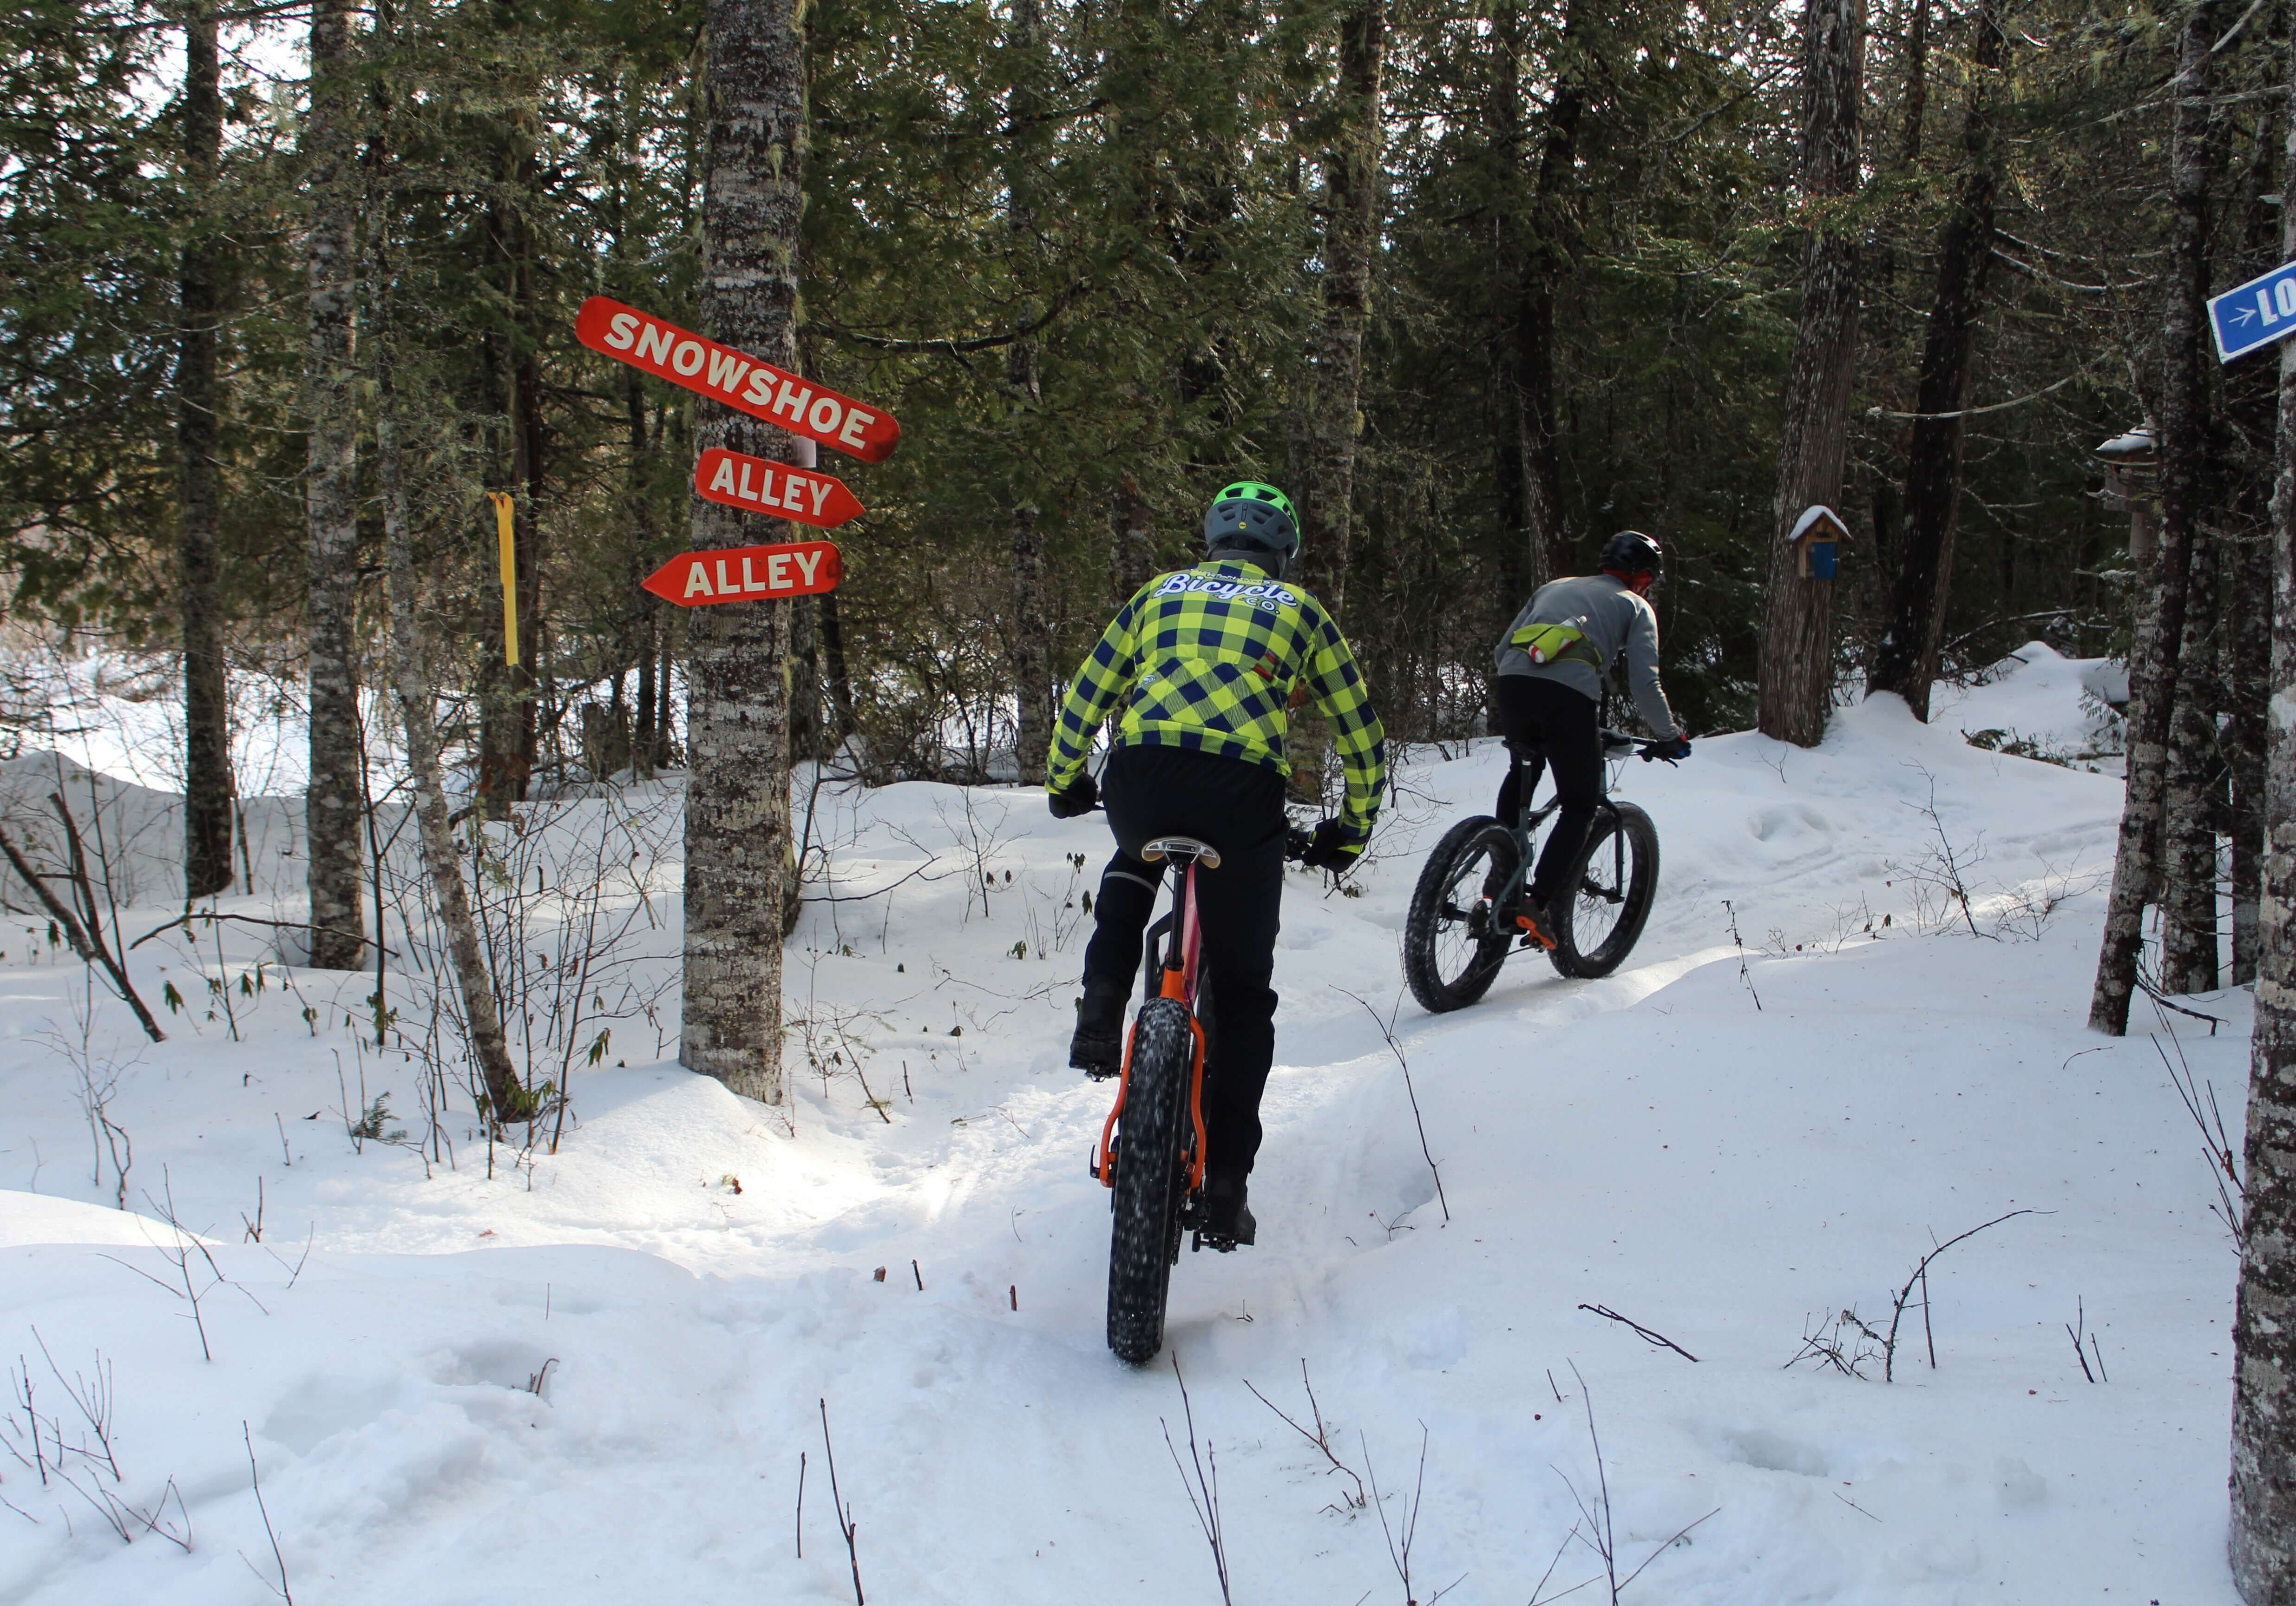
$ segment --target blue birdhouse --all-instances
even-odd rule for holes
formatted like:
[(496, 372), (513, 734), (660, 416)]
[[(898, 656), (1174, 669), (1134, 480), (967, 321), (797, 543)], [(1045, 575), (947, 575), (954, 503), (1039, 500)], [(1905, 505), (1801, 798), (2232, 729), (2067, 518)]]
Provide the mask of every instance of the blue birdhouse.
[(1849, 544), (1852, 537), (1845, 523), (1831, 509), (1823, 506), (1811, 506), (1800, 516), (1789, 538), (1798, 556), (1798, 570), (1801, 578), (1831, 581), (1837, 576), (1840, 548)]

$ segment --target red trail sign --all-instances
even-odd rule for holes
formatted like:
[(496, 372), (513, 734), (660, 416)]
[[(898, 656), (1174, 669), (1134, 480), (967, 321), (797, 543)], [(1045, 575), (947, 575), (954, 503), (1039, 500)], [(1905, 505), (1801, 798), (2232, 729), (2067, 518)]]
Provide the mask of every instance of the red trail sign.
[(705, 499), (752, 512), (761, 513), (824, 528), (835, 528), (866, 510), (839, 479), (811, 470), (714, 448), (703, 452), (695, 466), (694, 490)]
[(584, 345), (668, 382), (707, 396), (792, 432), (872, 463), (890, 457), (900, 438), (899, 424), (889, 413), (608, 298), (591, 297), (578, 312), (575, 334)]
[(827, 541), (809, 541), (684, 554), (672, 558), (642, 582), (645, 589), (683, 607), (813, 594), (834, 589), (841, 578), (841, 556), (836, 546)]

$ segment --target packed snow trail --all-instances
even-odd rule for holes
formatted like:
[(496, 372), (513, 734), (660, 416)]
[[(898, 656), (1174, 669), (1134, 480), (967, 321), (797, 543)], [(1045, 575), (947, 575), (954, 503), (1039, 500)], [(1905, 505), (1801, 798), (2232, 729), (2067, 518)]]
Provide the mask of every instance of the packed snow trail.
[[(1570, 1532), (1597, 1485), (1585, 1411), (1596, 1414), (1622, 1574), (1710, 1511), (1627, 1594), (1661, 1602), (2232, 1602), (2222, 1555), (2232, 1258), (2199, 1142), (2149, 1037), (2108, 1042), (2081, 1026), (2120, 798), (2113, 779), (1971, 747), (1956, 729), (2076, 729), (2080, 667), (2039, 655), (1924, 729), (1890, 701), (1847, 711), (1814, 754), (1744, 736), (1702, 741), (1681, 770), (1631, 764), (1622, 787), (1656, 819), (1665, 854), (1658, 908), (1628, 969), (1589, 984), (1518, 957), (1480, 1006), (1437, 1019), (1402, 999), (1395, 942), (1420, 856), (1451, 819), (1487, 809), (1501, 771), (1496, 745), (1411, 765), (1357, 898), (1292, 875), (1277, 964), (1279, 1043), (1254, 1194), (1261, 1247), (1176, 1268), (1170, 1341), (1217, 1470), (1235, 1598), (1283, 1603), (1401, 1598), (1380, 1522), (1342, 1475), (1245, 1387), (1310, 1424), (1303, 1357), (1335, 1452), (1402, 1528), (1419, 1492), (1411, 1593), (1497, 1606), (1577, 1584), (1602, 1565)], [(69, 1454), (74, 1481), (152, 1513), (173, 1478), (193, 1527), (188, 1553), (135, 1523), (131, 1544), (55, 1472), (0, 1459), (1, 1600), (248, 1602), (275, 1571), (240, 1433), (246, 1421), (296, 1598), (341, 1602), (850, 1599), (849, 1561), (831, 1513), (818, 1403), (825, 1399), (865, 1588), (879, 1601), (1218, 1599), (1213, 1567), (1163, 1438), (1188, 1445), (1172, 1366), (1124, 1368), (1102, 1347), (1107, 1199), (1084, 1167), (1110, 1095), (1064, 1068), (1070, 1002), (1105, 830), (1048, 819), (1033, 793), (913, 786), (810, 799), (832, 866), (791, 949), (791, 1101), (772, 1110), (653, 1058), (654, 1028), (619, 1026), (600, 1066), (575, 1065), (568, 1136), (522, 1169), (463, 1135), (453, 1170), (344, 1133), (359, 1074), (414, 1127), (410, 1072), (351, 1041), (372, 978), (296, 974), (314, 1022), (275, 989), (238, 1004), (242, 1043), (200, 1016), (205, 974), (160, 942), (137, 951), (139, 984), (184, 983), (169, 1042), (144, 1049), (120, 1009), (100, 1001), (90, 1048), (125, 1064), (108, 1112), (135, 1140), (128, 1215), (107, 1207), (69, 1060), (78, 969), (0, 943), (0, 1353), (25, 1352), (37, 1412), (78, 1429), (31, 1330), (66, 1374), (112, 1364), (121, 1481)], [(1933, 1241), (2026, 1208), (1937, 1260), (1928, 1313), (1908, 1313), (1891, 1385), (1784, 1363), (1845, 1308), (1886, 1329), (1891, 1295)], [(2179, 1049), (2238, 1130), (2245, 999), (2202, 1001), (2226, 1027), (2177, 1018)], [(172, 1278), (161, 1174), (181, 1222), (205, 1235), (226, 1284), (194, 1272), (211, 1363)], [(1356, 994), (1393, 1021), (1444, 1190), (1439, 1201), (1396, 1056)], [(2086, 1382), (2063, 1327), (2079, 1308), (2110, 1382)], [(1700, 1357), (1654, 1347), (1580, 1305), (1615, 1309)], [(261, 950), (252, 930), (226, 936), (228, 977)], [(1972, 894), (1966, 915), (1939, 890), (1946, 852)], [(675, 962), (674, 897), (650, 951)]]

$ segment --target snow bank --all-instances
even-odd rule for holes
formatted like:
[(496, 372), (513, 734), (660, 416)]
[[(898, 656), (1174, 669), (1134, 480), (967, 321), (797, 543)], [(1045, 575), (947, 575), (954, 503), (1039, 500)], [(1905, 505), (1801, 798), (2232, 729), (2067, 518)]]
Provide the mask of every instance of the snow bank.
[(2032, 641), (1988, 668), (1980, 684), (1964, 687), (1940, 684), (1933, 690), (1933, 721), (1948, 729), (1957, 729), (1988, 745), (2117, 772), (2126, 740), (2122, 717), (2128, 697), (2127, 665), (2112, 659), (2068, 659), (2040, 641)]
[[(2151, 1041), (2096, 1039), (2081, 1027), (2120, 796), (2112, 778), (1970, 746), (1957, 709), (1926, 729), (1890, 699), (1844, 711), (1815, 753), (1744, 735), (1703, 740), (1680, 770), (1631, 763), (1621, 784), (1658, 820), (1665, 857), (1660, 902), (1629, 969), (1590, 984), (1519, 959), (1477, 1009), (1433, 1019), (1401, 997), (1396, 940), (1420, 856), (1453, 819), (1486, 808), (1501, 774), (1496, 745), (1411, 762), (1357, 898), (1293, 873), (1278, 957), (1279, 1037), (1250, 1253), (1183, 1256), (1171, 1333), (1199, 1438), (1213, 1445), (1236, 1598), (1319, 1604), (1399, 1591), (1376, 1514), (1351, 1502), (1360, 1475), (1398, 1533), (1418, 1493), (1411, 1592), (1498, 1606), (1591, 1576), (1571, 1489), (1595, 1498), (1590, 1403), (1626, 1567), (1696, 1522), (1627, 1596), (1656, 1602), (2232, 1602), (2222, 1556), (2232, 1252), (2209, 1214), (2210, 1173)], [(824, 864), (789, 957), (791, 1099), (768, 1109), (660, 1062), (676, 1018), (618, 1025), (601, 1063), (572, 1066), (574, 1119), (555, 1154), (492, 1154), (457, 1114), (453, 1165), (346, 1135), (344, 1115), (381, 1091), (416, 1137), (412, 1067), (371, 1044), (370, 977), (300, 972), (208, 1019), (204, 979), (242, 976), (263, 945), (232, 935), (221, 961), (151, 943), (138, 976), (184, 983), (168, 1043), (143, 1047), (117, 1008), (99, 1008), (87, 1053), (119, 1068), (106, 1113), (135, 1139), (130, 1204), (167, 1187), (224, 1281), (194, 1272), (212, 1363), (169, 1279), (171, 1229), (105, 1210), (68, 1050), (76, 970), (11, 944), (0, 968), (0, 1351), (27, 1353), (37, 1407), (79, 1431), (31, 1330), (65, 1372), (113, 1367), (121, 1503), (189, 1514), (189, 1552), (142, 1528), (125, 1544), (85, 1499), (0, 1456), (0, 1597), (20, 1602), (259, 1600), (272, 1551), (250, 1484), (244, 1422), (297, 1598), (339, 1602), (846, 1599), (852, 1580), (828, 1507), (822, 1400), (871, 1597), (921, 1602), (1214, 1599), (1213, 1567), (1166, 1448), (1188, 1434), (1171, 1366), (1128, 1371), (1102, 1345), (1107, 1199), (1083, 1164), (1108, 1099), (1064, 1069), (1064, 1037), (1104, 828), (1048, 819), (1033, 795), (922, 785), (805, 796)], [(1942, 1256), (1901, 1330), (1893, 1383), (1785, 1362), (1847, 1309), (1885, 1331), (1893, 1295), (1931, 1242), (2024, 1209)], [(2247, 1015), (2236, 994), (2202, 1003), (2226, 1028), (2178, 1043), (2237, 1124)], [(2070, 729), (2079, 671), (2037, 658), (1979, 696), (2030, 697), (2020, 730)], [(673, 962), (676, 864), (653, 868), (644, 966)], [(607, 830), (603, 803), (562, 810), (547, 835), (562, 863)], [(2079, 1311), (2111, 1381), (2086, 1381), (2063, 1328)], [(1250, 1391), (1308, 1423), (1321, 1411), (1344, 1475)], [(1393, 1019), (1418, 1108), (1379, 1029), (1350, 992)], [(1599, 1304), (1668, 1337), (1696, 1363), (1581, 1307)]]

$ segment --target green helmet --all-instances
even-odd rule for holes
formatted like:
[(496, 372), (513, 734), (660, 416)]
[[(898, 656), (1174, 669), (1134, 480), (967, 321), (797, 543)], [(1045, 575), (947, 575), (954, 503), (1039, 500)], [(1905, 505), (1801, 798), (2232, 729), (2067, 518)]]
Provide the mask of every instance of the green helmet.
[(1238, 549), (1270, 555), (1272, 571), (1279, 580), (1285, 574), (1301, 543), (1297, 518), (1292, 501), (1279, 489), (1263, 482), (1246, 481), (1232, 483), (1219, 491), (1204, 518), (1203, 530), (1207, 552)]

